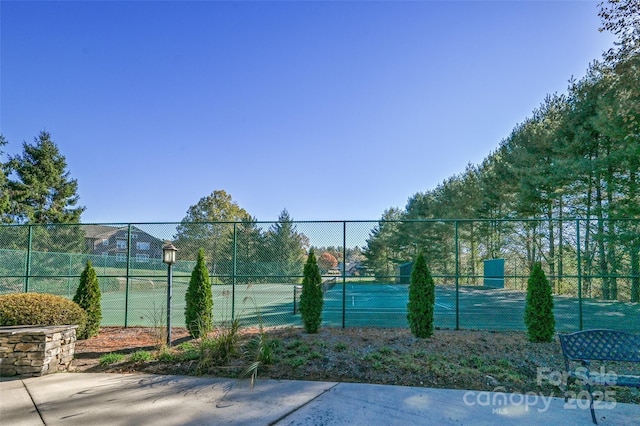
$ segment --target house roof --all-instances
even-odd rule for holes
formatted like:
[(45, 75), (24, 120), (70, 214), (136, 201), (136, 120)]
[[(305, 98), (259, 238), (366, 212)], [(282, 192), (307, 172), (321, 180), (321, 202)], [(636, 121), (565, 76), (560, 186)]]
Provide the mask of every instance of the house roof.
[[(129, 226), (120, 226), (98, 225), (84, 225), (83, 228), (85, 231), (85, 238), (93, 238), (91, 239), (105, 238), (119, 231), (129, 232)], [(163, 240), (152, 235), (142, 230), (135, 226), (131, 226), (131, 230), (148, 235), (156, 240), (168, 242), (170, 240)]]
[(103, 225), (84, 225), (83, 228), (85, 232), (85, 236), (88, 238), (96, 238), (100, 236), (106, 234), (110, 234), (122, 228), (120, 227), (111, 226)]

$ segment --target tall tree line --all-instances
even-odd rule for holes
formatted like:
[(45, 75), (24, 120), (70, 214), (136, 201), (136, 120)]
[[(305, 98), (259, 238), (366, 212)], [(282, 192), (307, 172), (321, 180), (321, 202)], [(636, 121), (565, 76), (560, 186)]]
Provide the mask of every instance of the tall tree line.
[(264, 281), (298, 283), (302, 275), (306, 254), (310, 244), (307, 236), (298, 231), (295, 223), (286, 209), (281, 212), (277, 221), (266, 228), (234, 201), (230, 195), (223, 190), (215, 190), (208, 196), (202, 198), (194, 205), (190, 207), (178, 227), (173, 243), (179, 248), (182, 259), (195, 258), (200, 248), (204, 248), (206, 261), (210, 273), (221, 283), (231, 283), (234, 278), (236, 284)]
[[(575, 272), (579, 265), (587, 277), (584, 288), (590, 294), (606, 299), (640, 301), (640, 120), (640, 3), (631, 0), (601, 3), (602, 30), (618, 35), (616, 46), (590, 65), (584, 78), (570, 81), (567, 93), (549, 95), (531, 115), (518, 125), (480, 165), (468, 165), (465, 171), (446, 180), (435, 188), (411, 196), (404, 211), (387, 210), (370, 236), (366, 249), (368, 264), (379, 276), (387, 275), (397, 265), (414, 256), (416, 244), (433, 263), (435, 272), (446, 275), (454, 252), (453, 231), (449, 222), (414, 223), (408, 222), (390, 223), (388, 219), (484, 219), (476, 222), (460, 222), (457, 230), (459, 242), (464, 249), (459, 254), (466, 275), (478, 275), (481, 259), (496, 257), (517, 246), (523, 264), (531, 266), (538, 261), (545, 263), (553, 289), (559, 292), (563, 283), (557, 278)], [(576, 264), (576, 226), (580, 226), (582, 265)], [(620, 293), (620, 275), (629, 285)], [(567, 218), (585, 218), (579, 224)], [(506, 223), (497, 219), (521, 219)]]

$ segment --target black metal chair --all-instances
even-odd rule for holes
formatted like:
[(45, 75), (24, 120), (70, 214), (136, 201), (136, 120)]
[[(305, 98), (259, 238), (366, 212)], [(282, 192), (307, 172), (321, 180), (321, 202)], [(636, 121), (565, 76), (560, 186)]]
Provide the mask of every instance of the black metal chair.
[[(594, 374), (589, 371), (590, 361), (640, 362), (640, 335), (627, 332), (603, 329), (593, 329), (580, 331), (568, 334), (560, 334), (559, 336), (565, 363), (568, 383), (570, 378), (582, 381), (589, 395), (590, 401), (590, 409), (593, 423), (597, 424), (595, 413), (591, 382), (597, 377), (596, 383), (603, 380), (599, 373)], [(604, 385), (632, 387), (640, 388), (640, 376), (628, 375), (616, 375), (614, 383), (600, 383)], [(580, 362), (583, 368), (579, 370), (571, 369), (571, 362)], [(565, 391), (565, 403), (569, 397)]]

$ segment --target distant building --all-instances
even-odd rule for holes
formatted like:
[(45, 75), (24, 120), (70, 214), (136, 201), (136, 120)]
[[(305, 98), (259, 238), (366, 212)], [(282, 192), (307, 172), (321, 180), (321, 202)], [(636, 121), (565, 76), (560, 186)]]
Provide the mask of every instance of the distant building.
[[(364, 270), (360, 261), (353, 262), (347, 263), (345, 271), (345, 276), (357, 276), (361, 275), (361, 271)], [(343, 263), (339, 262), (336, 270), (338, 275), (341, 275), (343, 270)], [(328, 272), (331, 273), (331, 271)]]
[(361, 270), (363, 269), (361, 263), (362, 262), (357, 261), (355, 262), (347, 263), (346, 268), (346, 275), (349, 276), (357, 276), (361, 275)]
[[(150, 259), (162, 259), (162, 248), (165, 242), (145, 232), (134, 226), (130, 227), (119, 227), (100, 225), (84, 225), (85, 235), (85, 242), (90, 253), (95, 254), (109, 256), (114, 256), (116, 261), (126, 262), (128, 253), (131, 257), (131, 261), (141, 263), (149, 262)], [(129, 240), (129, 229), (131, 229), (131, 235)], [(128, 247), (129, 241), (131, 242), (131, 248)]]

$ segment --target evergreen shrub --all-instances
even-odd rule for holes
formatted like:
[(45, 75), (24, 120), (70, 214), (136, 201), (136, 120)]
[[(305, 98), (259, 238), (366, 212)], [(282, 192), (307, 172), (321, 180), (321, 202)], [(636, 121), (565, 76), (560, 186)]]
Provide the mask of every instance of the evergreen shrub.
[(551, 286), (544, 272), (540, 263), (535, 262), (528, 280), (524, 321), (528, 331), (528, 337), (531, 342), (551, 342), (555, 331), (555, 320), (553, 312), (553, 300)]
[(102, 316), (101, 305), (101, 294), (98, 280), (95, 269), (92, 266), (91, 262), (87, 261), (85, 268), (82, 273), (80, 279), (80, 283), (76, 291), (73, 301), (79, 305), (87, 314), (87, 323), (83, 335), (78, 335), (78, 339), (85, 339), (99, 334)]
[(423, 254), (419, 253), (414, 263), (413, 269), (411, 274), (407, 310), (407, 317), (412, 334), (419, 338), (427, 338), (433, 336), (434, 325), (435, 285)]
[(204, 249), (201, 248), (198, 253), (197, 261), (191, 275), (188, 288), (186, 294), (185, 321), (187, 329), (192, 337), (196, 338), (204, 336), (212, 330), (213, 326), (213, 303), (212, 292), (209, 274), (206, 266)]
[(317, 333), (321, 324), (322, 318), (321, 318), (323, 303), (322, 280), (316, 258), (312, 249), (304, 266), (302, 289), (300, 300), (300, 312), (304, 328), (307, 333)]

